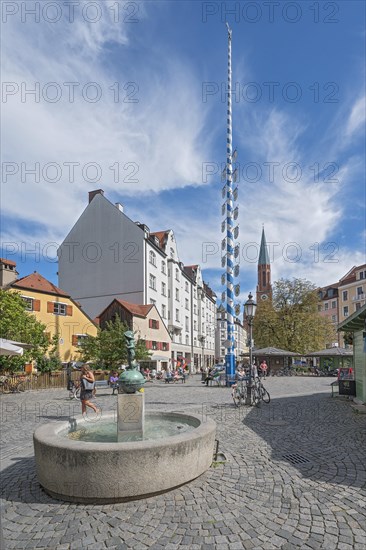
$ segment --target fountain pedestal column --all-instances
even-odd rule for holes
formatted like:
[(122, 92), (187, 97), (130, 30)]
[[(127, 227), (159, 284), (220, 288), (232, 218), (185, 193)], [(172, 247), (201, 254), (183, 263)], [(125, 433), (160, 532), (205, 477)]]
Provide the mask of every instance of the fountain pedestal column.
[(118, 401), (117, 406), (117, 431), (118, 441), (126, 441), (126, 436), (130, 435), (132, 436), (136, 436), (136, 439), (142, 439), (144, 430), (145, 405), (144, 400), (144, 392), (138, 392), (133, 394), (119, 393), (117, 397)]

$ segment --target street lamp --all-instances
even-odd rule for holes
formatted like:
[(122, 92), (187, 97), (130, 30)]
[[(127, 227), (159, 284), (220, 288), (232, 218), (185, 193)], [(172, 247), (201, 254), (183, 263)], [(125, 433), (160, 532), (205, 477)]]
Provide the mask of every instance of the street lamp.
[(205, 340), (205, 336), (201, 336), (200, 339), (202, 347), (202, 352), (201, 363), (203, 371), (204, 371), (205, 368), (204, 363), (204, 350)]
[(248, 404), (251, 404), (252, 375), (253, 352), (252, 347), (252, 327), (256, 309), (257, 305), (254, 301), (251, 293), (249, 293), (248, 299), (244, 306), (244, 314), (249, 326), (249, 360), (250, 364), (249, 368), (248, 399)]

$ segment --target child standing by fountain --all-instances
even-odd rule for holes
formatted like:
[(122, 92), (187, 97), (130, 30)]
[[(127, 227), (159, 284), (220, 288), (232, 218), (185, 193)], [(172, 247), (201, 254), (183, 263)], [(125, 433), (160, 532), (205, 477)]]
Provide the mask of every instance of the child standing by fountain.
[(81, 369), (80, 386), (81, 390), (80, 397), (82, 405), (82, 415), (86, 414), (86, 408), (89, 407), (93, 409), (95, 413), (99, 413), (101, 411), (94, 404), (89, 401), (93, 396), (93, 391), (95, 384), (95, 378), (93, 373), (87, 365), (83, 365)]

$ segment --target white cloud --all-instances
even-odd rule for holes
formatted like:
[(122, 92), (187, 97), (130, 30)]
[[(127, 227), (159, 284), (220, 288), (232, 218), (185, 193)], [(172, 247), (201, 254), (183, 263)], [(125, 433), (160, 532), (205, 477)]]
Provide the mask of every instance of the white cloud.
[(359, 131), (365, 129), (366, 113), (366, 97), (362, 96), (353, 105), (346, 124), (346, 128), (345, 133), (347, 137), (350, 137)]
[[(22, 242), (32, 239), (44, 243), (62, 240), (85, 207), (87, 190), (103, 187), (107, 197), (114, 191), (122, 197), (151, 193), (150, 208), (140, 209), (137, 201), (132, 218), (144, 221), (154, 230), (172, 228), (176, 233), (179, 253), (184, 264), (201, 263), (202, 267), (221, 270), (220, 182), (206, 187), (199, 210), (186, 204), (180, 216), (172, 205), (160, 199), (159, 192), (191, 185), (202, 186), (201, 169), (203, 160), (213, 159), (209, 134), (211, 128), (201, 101), (200, 86), (191, 68), (169, 52), (158, 50), (158, 45), (144, 51), (144, 62), (126, 63), (126, 50), (132, 55), (139, 24), (114, 24), (112, 8), (116, 3), (110, 1), (103, 5), (103, 16), (98, 24), (88, 24), (77, 17), (73, 23), (26, 25), (9, 20), (5, 28), (3, 80), (32, 87), (36, 83), (57, 82), (62, 91), (62, 99), (55, 104), (42, 98), (38, 104), (29, 95), (23, 104), (18, 93), (3, 104), (4, 160), (30, 166), (39, 161), (41, 172), (49, 162), (60, 164), (62, 176), (59, 182), (41, 181), (35, 184), (31, 175), (21, 182), (21, 169), (2, 186), (3, 213), (15, 219), (42, 224), (42, 231), (8, 231), (3, 240)], [(257, 163), (263, 175), (257, 182), (244, 181), (243, 174), (239, 183), (241, 264), (242, 291), (247, 287), (246, 279), (256, 274), (255, 243), (259, 246), (262, 223), (274, 251), (272, 277), (302, 276), (320, 284), (339, 279), (351, 266), (363, 262), (362, 254), (340, 248), (329, 258), (334, 232), (342, 222), (343, 208), (339, 196), (340, 190), (350, 184), (361, 163), (354, 155), (348, 157), (336, 175), (338, 182), (329, 183), (309, 169), (317, 161), (322, 168), (321, 159), (336, 160), (342, 143), (358, 136), (364, 120), (364, 99), (359, 97), (346, 114), (341, 109), (334, 128), (326, 128), (318, 140), (305, 148), (302, 139), (307, 130), (307, 121), (279, 110), (255, 110), (236, 105), (234, 125), (242, 170), (247, 162)], [(103, 101), (88, 103), (81, 95), (83, 85), (95, 81), (102, 91)], [(91, 161), (101, 166), (102, 178), (94, 183), (86, 181), (81, 168)], [(109, 88), (117, 80), (121, 83), (120, 98), (128, 99), (127, 94), (135, 92), (138, 103), (114, 102), (114, 91)], [(202, 261), (203, 243), (214, 243), (219, 250)], [(68, 89), (64, 82), (76, 82), (74, 103), (67, 102)], [(76, 162), (75, 181), (69, 182), (67, 162)], [(287, 163), (297, 163), (302, 171), (299, 181), (295, 181), (296, 167)], [(119, 181), (115, 183), (114, 179), (116, 162), (119, 166)], [(149, 17), (144, 11), (140, 3), (139, 17)], [(273, 181), (268, 163), (273, 163)], [(135, 83), (124, 89), (123, 85), (129, 82)], [(301, 254), (300, 262), (293, 260)]]
[[(2, 191), (4, 214), (67, 230), (71, 223), (84, 207), (86, 191), (98, 187), (128, 195), (181, 187), (199, 181), (203, 157), (207, 158), (206, 141), (202, 133), (205, 118), (200, 97), (195, 95), (196, 83), (190, 69), (168, 52), (159, 52), (162, 71), (159, 78), (149, 64), (149, 58), (154, 59), (155, 52), (146, 50), (146, 62), (137, 66), (123, 64), (115, 65), (118, 75), (111, 72), (106, 61), (107, 53), (121, 56), (134, 40), (134, 34), (139, 32), (139, 25), (114, 24), (110, 7), (116, 3), (109, 2), (103, 9), (103, 17), (97, 25), (87, 24), (78, 17), (72, 25), (67, 20), (54, 25), (43, 23), (26, 26), (9, 20), (6, 27), (4, 82), (14, 82), (20, 91), (14, 95), (9, 95), (3, 107), (4, 143), (4, 161), (14, 163), (10, 169), (18, 169), (15, 176), (9, 174)], [(21, 101), (21, 88), (33, 89), (39, 82), (40, 98), (39, 102), (27, 94), (25, 103)], [(34, 175), (25, 173), (25, 169), (34, 167), (39, 162), (40, 182), (34, 182)], [(90, 97), (100, 91), (103, 98), (94, 104), (85, 100), (85, 93)], [(80, 83), (74, 88), (75, 102), (68, 101), (71, 86), (67, 82)], [(117, 80), (120, 84), (119, 102), (115, 102), (116, 86), (110, 89)], [(70, 162), (79, 163), (74, 168), (74, 181), (70, 181)], [(50, 99), (58, 92), (62, 94), (60, 101), (53, 103)], [(98, 167), (86, 169), (90, 163), (95, 163)], [(28, 208), (32, 201), (37, 204), (37, 208)], [(57, 163), (57, 167), (48, 167), (48, 163)], [(98, 173), (101, 177), (96, 181), (91, 181)], [(44, 86), (55, 81), (56, 86)], [(95, 81), (96, 86), (84, 86)], [(58, 175), (59, 181), (50, 181)]]

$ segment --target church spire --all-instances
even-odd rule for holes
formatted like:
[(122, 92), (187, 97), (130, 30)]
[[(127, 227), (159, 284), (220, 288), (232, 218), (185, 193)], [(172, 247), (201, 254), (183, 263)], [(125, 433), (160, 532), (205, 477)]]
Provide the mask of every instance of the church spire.
[(268, 251), (265, 234), (264, 230), (264, 226), (263, 225), (262, 232), (261, 242), (260, 249), (258, 265), (269, 265), (270, 263)]
[(271, 268), (269, 254), (264, 229), (263, 225), (260, 249), (258, 263), (258, 280), (256, 296), (258, 304), (260, 300), (264, 301), (272, 298), (271, 273)]

